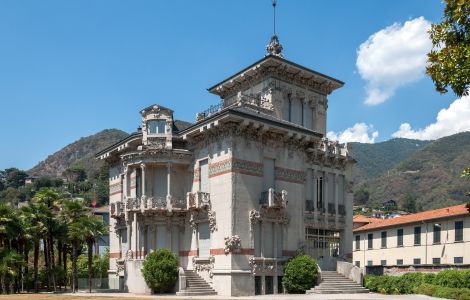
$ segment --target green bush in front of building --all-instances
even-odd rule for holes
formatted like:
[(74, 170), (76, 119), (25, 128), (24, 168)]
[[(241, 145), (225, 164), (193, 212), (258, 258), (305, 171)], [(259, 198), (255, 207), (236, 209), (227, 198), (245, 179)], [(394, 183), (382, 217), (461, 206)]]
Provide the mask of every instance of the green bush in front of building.
[(176, 257), (169, 249), (159, 249), (159, 250), (152, 252), (146, 256), (143, 265), (142, 273), (146, 283), (155, 293), (163, 293), (172, 291), (178, 278), (178, 262)]
[(377, 292), (385, 294), (423, 294), (431, 296), (452, 299), (470, 299), (470, 270), (445, 270), (436, 274), (430, 273), (407, 273), (401, 276), (386, 276), (388, 275), (379, 276), (367, 275), (364, 279), (364, 286), (373, 292)]
[(289, 260), (284, 270), (283, 283), (288, 293), (304, 293), (315, 285), (318, 275), (318, 269), (316, 261), (311, 257), (307, 255), (299, 255)]

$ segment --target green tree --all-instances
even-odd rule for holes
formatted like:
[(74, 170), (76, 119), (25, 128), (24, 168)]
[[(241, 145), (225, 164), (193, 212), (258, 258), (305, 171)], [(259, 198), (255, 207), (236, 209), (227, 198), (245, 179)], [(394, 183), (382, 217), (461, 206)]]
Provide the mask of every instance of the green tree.
[(307, 255), (300, 255), (290, 259), (285, 267), (284, 274), (283, 283), (289, 293), (303, 293), (307, 290), (314, 286), (316, 282), (318, 274), (318, 267), (315, 260), (311, 257)]
[(82, 246), (85, 241), (87, 228), (87, 221), (86, 221), (88, 210), (84, 207), (82, 202), (78, 200), (65, 200), (63, 203), (63, 208), (61, 212), (61, 217), (64, 221), (67, 227), (67, 236), (70, 241), (72, 248), (72, 291), (73, 293), (77, 292), (78, 282), (78, 274), (77, 263), (79, 252)]
[[(470, 166), (466, 167), (462, 172), (461, 177), (468, 178), (466, 179), (470, 180)], [(470, 191), (468, 191), (466, 195), (469, 196), (470, 196)]]
[(25, 172), (16, 168), (7, 168), (9, 169), (5, 169), (3, 176), (4, 176), (4, 182), (6, 187), (18, 188), (19, 187), (25, 184), (25, 180), (28, 176), (29, 175)]
[(67, 182), (77, 182), (84, 181), (87, 179), (87, 175), (85, 170), (81, 167), (77, 166), (72, 166), (64, 171), (62, 174), (62, 176), (66, 178)]
[[(0, 248), (0, 286), (4, 294), (8, 292), (13, 293), (14, 291), (13, 287), (15, 279), (18, 273), (17, 269), (18, 270), (23, 263), (21, 256), (11, 249), (5, 248)], [(8, 288), (6, 287), (8, 283)]]
[(437, 24), (433, 24), (429, 32), (433, 44), (433, 48), (428, 54), (428, 60), (429, 64), (426, 69), (427, 74), (430, 75), (435, 84), (436, 90), (442, 93), (446, 93), (449, 86), (457, 96), (468, 95), (470, 86), (470, 1), (462, 0), (445, 0), (446, 6), (444, 10), (444, 14), (441, 22)]
[(107, 233), (107, 227), (103, 220), (99, 219), (95, 215), (90, 215), (83, 218), (83, 222), (85, 223), (85, 227), (86, 229), (83, 233), (85, 241), (87, 245), (88, 261), (88, 277), (89, 291), (91, 294), (93, 271), (93, 265), (92, 267), (93, 259), (93, 245), (100, 240), (103, 235)]
[(415, 213), (417, 210), (416, 204), (416, 200), (411, 194), (407, 193), (401, 202), (401, 207), (404, 211), (412, 213)]
[(169, 292), (173, 289), (178, 277), (178, 262), (176, 256), (169, 249), (159, 249), (156, 251), (152, 252), (146, 256), (145, 260), (144, 260), (142, 272), (146, 283), (154, 292), (160, 293)]
[(367, 204), (369, 200), (370, 194), (368, 190), (365, 186), (362, 186), (360, 189), (354, 192), (354, 204), (357, 205), (362, 205)]

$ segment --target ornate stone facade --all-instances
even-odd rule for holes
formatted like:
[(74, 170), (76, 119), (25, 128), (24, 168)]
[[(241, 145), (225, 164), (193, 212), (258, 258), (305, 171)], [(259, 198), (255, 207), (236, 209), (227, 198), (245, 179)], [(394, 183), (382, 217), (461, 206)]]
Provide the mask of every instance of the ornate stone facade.
[(173, 120), (173, 110), (157, 105), (149, 106), (141, 111), (141, 130), (97, 154), (97, 158), (105, 160), (110, 164), (110, 212), (111, 218), (110, 255), (110, 278), (124, 280), (129, 292), (142, 293), (148, 290), (140, 270), (146, 255), (158, 249), (167, 248), (177, 254), (181, 269), (195, 271), (221, 295), (255, 295), (255, 284), (262, 282), (261, 293), (278, 293), (278, 276), (283, 276), (283, 266), (288, 258), (302, 251), (317, 258), (324, 269), (330, 268), (326, 262), (351, 253), (350, 233), (351, 229), (352, 198), (350, 171), (353, 160), (347, 147), (326, 139), (326, 115), (328, 104), (327, 95), (342, 85), (340, 81), (290, 62), (282, 58), (282, 49), (276, 37), (268, 47), (269, 55), (247, 68), (208, 90), (222, 97), (220, 103), (197, 115), (196, 124)]

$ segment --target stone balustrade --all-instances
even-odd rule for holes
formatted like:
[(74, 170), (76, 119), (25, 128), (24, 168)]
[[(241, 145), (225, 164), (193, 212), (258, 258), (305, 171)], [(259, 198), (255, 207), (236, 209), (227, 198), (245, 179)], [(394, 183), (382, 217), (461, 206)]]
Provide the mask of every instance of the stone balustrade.
[(285, 208), (287, 204), (287, 191), (283, 190), (281, 192), (277, 192), (274, 188), (270, 188), (266, 191), (262, 192), (259, 200), (259, 204), (262, 206), (276, 208)]
[(137, 211), (144, 212), (162, 210), (168, 210), (170, 211), (175, 208), (178, 209), (187, 209), (186, 202), (183, 198), (179, 197), (174, 197), (169, 195), (165, 197), (158, 196), (156, 197), (143, 196), (134, 198), (135, 197), (127, 198), (126, 201), (126, 205), (125, 209), (128, 211)]
[(121, 201), (117, 201), (110, 204), (110, 211), (111, 217), (116, 218), (118, 218), (124, 216), (124, 203)]
[(186, 200), (188, 209), (198, 209), (203, 208), (210, 207), (210, 194), (206, 192), (197, 191), (195, 192), (191, 192), (187, 193), (187, 195)]

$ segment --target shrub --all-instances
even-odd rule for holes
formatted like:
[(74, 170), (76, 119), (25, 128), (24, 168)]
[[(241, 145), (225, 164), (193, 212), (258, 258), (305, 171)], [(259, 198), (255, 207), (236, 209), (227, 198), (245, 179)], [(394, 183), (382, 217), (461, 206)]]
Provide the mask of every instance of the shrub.
[(144, 261), (142, 270), (143, 276), (148, 286), (155, 292), (160, 293), (171, 292), (178, 278), (178, 264), (176, 256), (168, 249), (160, 249), (147, 255)]
[(454, 270), (445, 270), (438, 273), (437, 274), (435, 280), (435, 284), (440, 286), (452, 288), (464, 288), (468, 287), (465, 284), (464, 280), (464, 275), (466, 271)]
[(303, 293), (307, 290), (314, 286), (316, 282), (318, 274), (318, 268), (316, 263), (314, 259), (307, 255), (299, 255), (290, 260), (287, 264), (284, 271), (283, 282), (286, 288), (289, 293)]

